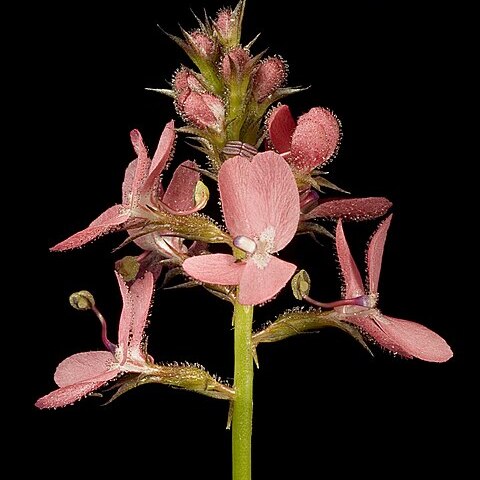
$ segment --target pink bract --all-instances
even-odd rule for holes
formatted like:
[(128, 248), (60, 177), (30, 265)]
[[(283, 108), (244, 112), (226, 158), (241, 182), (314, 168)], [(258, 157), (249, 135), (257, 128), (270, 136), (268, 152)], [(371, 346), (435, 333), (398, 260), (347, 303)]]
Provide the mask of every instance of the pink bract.
[(384, 247), (387, 233), (392, 218), (391, 214), (380, 226), (370, 241), (367, 253), (368, 283), (368, 294), (366, 294), (360, 273), (354, 261), (347, 243), (341, 221), (338, 222), (336, 237), (337, 251), (345, 287), (344, 299), (354, 299), (360, 297), (369, 305), (365, 306), (356, 305), (336, 308), (347, 321), (359, 327), (384, 348), (408, 358), (414, 357), (431, 362), (444, 362), (450, 359), (453, 354), (449, 346), (442, 337), (422, 325), (410, 321), (393, 318), (382, 314), (376, 307), (379, 280)]
[(41, 409), (62, 407), (73, 403), (124, 373), (148, 373), (151, 369), (143, 348), (143, 338), (153, 293), (154, 283), (153, 274), (147, 272), (143, 278), (136, 280), (129, 289), (118, 274), (117, 278), (123, 299), (123, 308), (119, 324), (118, 345), (114, 352), (106, 351), (96, 351), (79, 353), (67, 358), (59, 364), (54, 376), (54, 380), (60, 388), (41, 398), (34, 404)]
[(273, 148), (285, 157), (290, 164), (297, 170), (303, 173), (309, 173), (314, 169), (326, 164), (336, 153), (341, 137), (341, 129), (340, 124), (335, 115), (325, 108), (315, 107), (301, 117), (295, 122), (288, 106), (283, 105), (274, 109), (268, 120), (268, 130), (270, 142)]
[(254, 156), (251, 160), (237, 156), (226, 161), (220, 169), (218, 179), (223, 211), (227, 228), (240, 249), (243, 242), (253, 246), (253, 251), (248, 252), (244, 260), (238, 262), (232, 255), (218, 254), (198, 256), (187, 259), (183, 265), (186, 272), (195, 279), (208, 283), (224, 285), (239, 285), (239, 303), (247, 305), (261, 304), (273, 298), (287, 283), (297, 267), (272, 255), (283, 249), (292, 239), (297, 231), (300, 213), (298, 188), (290, 168), (280, 155), (272, 152), (265, 152)]

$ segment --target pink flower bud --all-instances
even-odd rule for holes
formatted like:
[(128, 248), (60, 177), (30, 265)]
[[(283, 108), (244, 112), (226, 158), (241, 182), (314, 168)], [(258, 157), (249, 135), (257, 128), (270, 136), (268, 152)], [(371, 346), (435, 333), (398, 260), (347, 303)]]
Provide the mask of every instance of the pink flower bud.
[(219, 34), (225, 39), (229, 38), (232, 34), (235, 26), (235, 19), (233, 13), (230, 9), (223, 9), (218, 12), (216, 20), (214, 21), (214, 25)]
[(173, 80), (173, 86), (176, 92), (179, 94), (187, 90), (191, 90), (202, 94), (205, 90), (203, 86), (194, 73), (188, 68), (183, 67), (175, 73)]
[(222, 61), (222, 71), (224, 78), (228, 80), (232, 78), (232, 76), (236, 76), (240, 77), (244, 71), (246, 65), (250, 59), (250, 55), (246, 50), (241, 47), (236, 47), (229, 52), (225, 55)]
[(215, 56), (216, 50), (216, 46), (214, 40), (204, 33), (198, 30), (190, 34), (191, 41), (198, 54), (207, 59), (211, 59)]
[(178, 108), (188, 121), (192, 123), (199, 128), (205, 129), (208, 128), (220, 131), (223, 127), (225, 116), (225, 107), (221, 99), (210, 93), (199, 93), (192, 90), (185, 90), (177, 99)]
[(286, 77), (286, 65), (284, 61), (277, 57), (269, 57), (263, 61), (255, 73), (253, 80), (253, 94), (256, 101), (260, 103), (275, 92), (283, 83)]

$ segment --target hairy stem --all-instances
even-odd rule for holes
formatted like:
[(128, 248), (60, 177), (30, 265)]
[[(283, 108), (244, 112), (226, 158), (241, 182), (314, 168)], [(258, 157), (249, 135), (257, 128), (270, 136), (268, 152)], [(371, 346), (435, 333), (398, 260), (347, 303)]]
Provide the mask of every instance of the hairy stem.
[(236, 300), (234, 311), (234, 345), (235, 367), (234, 379), (235, 395), (232, 423), (232, 450), (233, 480), (251, 480), (251, 449), (253, 402), (253, 377), (252, 334), (253, 306), (240, 305)]

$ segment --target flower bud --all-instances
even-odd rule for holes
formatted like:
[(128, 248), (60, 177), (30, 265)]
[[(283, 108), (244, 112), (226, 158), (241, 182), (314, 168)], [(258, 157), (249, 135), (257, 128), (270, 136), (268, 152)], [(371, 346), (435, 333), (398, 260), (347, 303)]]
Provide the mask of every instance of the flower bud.
[(222, 71), (224, 79), (229, 80), (233, 78), (240, 78), (244, 72), (247, 64), (250, 59), (250, 55), (246, 50), (239, 46), (233, 49), (227, 53), (224, 57), (222, 61)]
[(175, 73), (173, 80), (173, 86), (175, 91), (179, 94), (186, 91), (191, 90), (198, 93), (202, 93), (206, 91), (202, 84), (192, 70), (183, 67)]
[(87, 310), (91, 310), (95, 305), (95, 301), (93, 296), (89, 291), (83, 290), (85, 291), (80, 291), (72, 294), (69, 299), (70, 305), (77, 310), (83, 311)]
[(235, 19), (233, 13), (231, 9), (223, 9), (218, 12), (217, 17), (214, 22), (214, 26), (219, 35), (225, 40), (227, 40), (231, 38), (234, 32), (235, 26)]
[(227, 48), (237, 46), (240, 42), (242, 22), (245, 6), (245, 0), (240, 0), (234, 10), (228, 9), (223, 9), (218, 12), (216, 18), (213, 22), (213, 26), (222, 45)]
[(216, 52), (216, 45), (214, 41), (211, 37), (199, 30), (197, 30), (189, 34), (190, 41), (197, 54), (204, 58), (208, 60), (214, 59)]
[(210, 128), (217, 131), (221, 131), (223, 127), (225, 118), (225, 107), (221, 99), (210, 93), (205, 93), (201, 94), (191, 90), (186, 90), (177, 99), (178, 110), (185, 116), (186, 120), (192, 123), (199, 128), (204, 129)]
[(287, 69), (286, 64), (281, 58), (275, 57), (269, 57), (262, 62), (256, 71), (253, 78), (253, 96), (258, 103), (262, 102), (276, 91), (282, 85), (286, 78), (286, 73)]

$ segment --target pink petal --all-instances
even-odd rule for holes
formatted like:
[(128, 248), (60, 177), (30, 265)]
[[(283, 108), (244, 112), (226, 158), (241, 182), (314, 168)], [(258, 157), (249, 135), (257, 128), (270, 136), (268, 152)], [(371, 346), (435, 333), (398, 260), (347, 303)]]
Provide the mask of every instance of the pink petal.
[(104, 212), (85, 229), (75, 234), (51, 248), (50, 251), (64, 251), (80, 247), (92, 241), (105, 234), (124, 228), (129, 218), (129, 212), (125, 210), (122, 205), (115, 205)]
[(55, 382), (59, 387), (63, 387), (90, 380), (111, 370), (112, 366), (116, 361), (112, 353), (105, 351), (93, 351), (91, 352), (84, 352), (73, 355), (62, 361), (57, 368), (54, 377)]
[(290, 152), (292, 137), (296, 127), (296, 124), (287, 105), (281, 105), (273, 110), (268, 119), (268, 131), (271, 144), (279, 153)]
[(347, 321), (358, 326), (377, 342), (381, 346), (395, 353), (407, 358), (415, 357), (425, 361), (436, 362), (444, 362), (451, 358), (453, 353), (448, 345), (442, 337), (420, 324), (413, 322), (385, 316), (379, 312), (373, 317), (359, 317), (361, 316), (350, 317)]
[(121, 292), (123, 307), (119, 323), (118, 338), (118, 347), (121, 349), (123, 356), (121, 363), (125, 363), (128, 350), (128, 346), (130, 335), (134, 307), (132, 299), (129, 295), (129, 289), (122, 277), (116, 270), (115, 272), (116, 277)]
[(132, 206), (135, 206), (139, 200), (143, 188), (148, 176), (152, 162), (148, 156), (148, 152), (145, 146), (139, 130), (133, 129), (130, 134), (132, 144), (137, 155), (136, 169), (133, 181), (131, 187), (131, 196)]
[(194, 199), (196, 185), (200, 179), (200, 174), (196, 171), (191, 169), (196, 167), (195, 163), (191, 161), (185, 161), (176, 169), (163, 198), (163, 202), (172, 209), (178, 212), (186, 211), (192, 209), (195, 205), (195, 197)]
[(389, 200), (383, 197), (370, 197), (366, 198), (349, 198), (325, 200), (306, 214), (302, 215), (302, 219), (307, 220), (315, 218), (324, 218), (335, 219), (354, 220), (356, 221), (373, 219), (382, 216), (391, 208), (392, 204)]
[(173, 119), (167, 123), (162, 133), (155, 153), (151, 165), (148, 177), (144, 187), (144, 193), (156, 190), (162, 173), (170, 159), (175, 142), (176, 136)]
[(39, 399), (35, 404), (36, 407), (41, 409), (50, 408), (57, 408), (67, 406), (84, 397), (90, 393), (96, 390), (112, 379), (113, 379), (121, 372), (117, 369), (116, 370), (112, 370), (94, 378), (90, 381), (75, 384), (62, 387)]
[(280, 259), (272, 255), (268, 264), (264, 269), (258, 267), (252, 258), (248, 261), (241, 277), (239, 292), (239, 303), (246, 305), (256, 305), (261, 304), (273, 298), (288, 282), (295, 272), (296, 266)]
[(268, 229), (273, 229), (274, 235), (274, 247), (270, 253), (281, 250), (291, 241), (297, 230), (300, 212), (300, 206), (299, 195), (295, 179), (289, 166), (281, 156), (273, 152), (265, 152), (256, 155), (250, 160), (243, 157), (234, 157), (226, 161), (222, 166), (219, 173), (219, 185), (222, 203), (226, 224), (233, 237), (243, 235), (253, 239), (258, 238)]
[(327, 162), (335, 153), (340, 140), (341, 132), (339, 122), (333, 114), (324, 108), (317, 107), (312, 109), (298, 119), (298, 123), (292, 139), (291, 149), (292, 157), (291, 163), (298, 169), (305, 172), (309, 172), (315, 168)]
[(370, 293), (377, 293), (384, 247), (388, 230), (392, 219), (392, 214), (386, 220), (382, 222), (370, 241), (367, 254), (368, 276), (369, 287)]
[(127, 207), (131, 205), (132, 193), (132, 187), (134, 182), (136, 171), (138, 161), (135, 158), (128, 166), (126, 170), (122, 187), (122, 196), (123, 200), (122, 201), (123, 205)]
[(405, 320), (384, 316), (389, 321), (382, 325), (383, 329), (398, 346), (410, 355), (425, 361), (434, 362), (444, 362), (448, 360), (453, 356), (453, 352), (444, 339), (434, 332), (424, 326), (417, 323)]
[(183, 267), (186, 273), (195, 279), (206, 283), (224, 285), (238, 285), (243, 271), (245, 268), (245, 263), (236, 263), (235, 259), (232, 255), (220, 254), (209, 254), (207, 255), (202, 255), (189, 258), (183, 263)]
[(142, 348), (142, 342), (144, 337), (144, 333), (151, 305), (154, 288), (154, 275), (150, 272), (146, 272), (144, 276), (138, 279), (130, 286), (129, 293), (133, 306), (131, 322), (131, 334), (129, 346), (129, 356), (139, 359), (144, 359), (145, 355)]
[(361, 276), (351, 254), (348, 244), (347, 244), (341, 220), (339, 220), (337, 225), (336, 234), (336, 243), (337, 253), (343, 278), (345, 290), (344, 294), (344, 298), (355, 298), (365, 294), (364, 288), (362, 282)]

